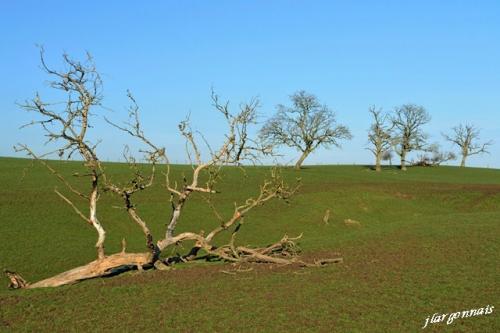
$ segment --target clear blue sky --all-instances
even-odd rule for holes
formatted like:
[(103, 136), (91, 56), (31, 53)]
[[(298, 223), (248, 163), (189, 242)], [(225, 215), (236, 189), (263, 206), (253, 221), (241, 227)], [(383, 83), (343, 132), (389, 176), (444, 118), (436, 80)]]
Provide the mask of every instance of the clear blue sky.
[[(500, 1), (147, 1), (0, 1), (0, 43), (1, 47), (0, 78), (0, 156), (17, 156), (11, 146), (19, 141), (30, 144), (39, 152), (44, 150), (40, 131), (35, 129), (19, 130), (19, 126), (32, 119), (15, 105), (39, 92), (48, 99), (54, 97), (46, 85), (47, 78), (40, 69), (36, 44), (44, 44), (48, 63), (56, 68), (61, 66), (61, 53), (65, 51), (74, 57), (83, 57), (85, 49), (92, 53), (104, 80), (105, 105), (114, 110), (109, 116), (118, 120), (125, 119), (126, 89), (132, 90), (142, 108), (143, 126), (153, 139), (166, 147), (175, 162), (184, 162), (183, 143), (177, 131), (177, 123), (190, 112), (194, 127), (204, 133), (211, 143), (220, 140), (223, 129), (222, 119), (210, 108), (210, 87), (237, 107), (239, 102), (260, 96), (262, 121), (274, 112), (276, 103), (288, 103), (288, 96), (300, 88), (315, 94), (335, 111), (339, 121), (351, 129), (355, 139), (344, 144), (342, 149), (319, 150), (308, 159), (307, 163), (371, 163), (372, 157), (365, 148), (370, 120), (367, 110), (371, 103), (389, 110), (398, 105), (409, 102), (423, 105), (433, 117), (426, 129), (432, 141), (441, 142), (446, 150), (452, 147), (443, 142), (440, 133), (461, 122), (470, 122), (482, 129), (482, 138), (496, 141), (490, 154), (471, 158), (470, 165), (500, 168)], [(94, 129), (94, 138), (104, 139), (98, 151), (104, 160), (118, 160), (122, 150), (120, 133), (100, 125)], [(284, 149), (286, 163), (299, 157), (296, 151)]]

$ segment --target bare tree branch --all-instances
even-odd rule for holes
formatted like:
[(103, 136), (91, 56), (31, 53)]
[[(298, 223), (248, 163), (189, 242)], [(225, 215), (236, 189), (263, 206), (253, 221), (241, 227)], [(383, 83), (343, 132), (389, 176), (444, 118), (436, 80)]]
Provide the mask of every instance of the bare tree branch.
[[(41, 118), (32, 121), (30, 125), (40, 125), (49, 141), (62, 142), (62, 146), (58, 150), (58, 156), (70, 158), (74, 152), (78, 152), (85, 163), (92, 186), (90, 193), (86, 196), (77, 190), (59, 173), (42, 160), (38, 159), (43, 164), (74, 193), (88, 201), (89, 207), (89, 215), (88, 219), (98, 233), (98, 240), (96, 244), (98, 258), (104, 258), (104, 246), (105, 232), (97, 217), (97, 203), (99, 196), (99, 185), (101, 177), (105, 177), (103, 169), (95, 151), (96, 145), (86, 140), (87, 131), (89, 127), (89, 120), (91, 109), (100, 105), (102, 97), (101, 93), (102, 83), (91, 57), (87, 53), (87, 61), (81, 62), (72, 59), (64, 53), (63, 60), (67, 68), (62, 71), (51, 69), (45, 62), (43, 48), (40, 48), (40, 58), (43, 70), (55, 79), (49, 83), (52, 88), (62, 91), (67, 97), (66, 105), (59, 103), (44, 103), (38, 93), (32, 100), (21, 106), (26, 110), (34, 113)], [(25, 145), (19, 145), (18, 149), (24, 151), (30, 156), (36, 159), (38, 157)], [(60, 105), (64, 105), (61, 111), (56, 109)], [(66, 202), (71, 203), (66, 197)]]

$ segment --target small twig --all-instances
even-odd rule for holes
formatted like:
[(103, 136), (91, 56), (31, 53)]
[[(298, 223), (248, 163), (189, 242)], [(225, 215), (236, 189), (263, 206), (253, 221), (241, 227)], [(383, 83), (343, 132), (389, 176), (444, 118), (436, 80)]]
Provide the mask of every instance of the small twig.
[(55, 193), (60, 197), (73, 208), (76, 213), (84, 220), (88, 223), (91, 224), (92, 224), (91, 220), (87, 217), (76, 207), (72, 201), (71, 201), (57, 190), (58, 189), (54, 189)]

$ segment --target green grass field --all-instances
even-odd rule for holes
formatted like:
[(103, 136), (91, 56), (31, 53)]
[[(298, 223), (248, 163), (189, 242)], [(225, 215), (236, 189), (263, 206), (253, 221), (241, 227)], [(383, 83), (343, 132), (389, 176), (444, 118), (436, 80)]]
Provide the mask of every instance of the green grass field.
[[(316, 166), (297, 171), (286, 169), (283, 174), (291, 182), (297, 177), (301, 177), (302, 187), (289, 203), (274, 201), (251, 212), (239, 237), (240, 244), (264, 245), (277, 240), (285, 233), (292, 236), (304, 233), (300, 243), (305, 257), (309, 259), (332, 256), (337, 252), (341, 253), (345, 263), (319, 268), (278, 267), (266, 265), (256, 266), (251, 271), (228, 274), (222, 272), (235, 270), (230, 265), (199, 263), (180, 265), (173, 271), (130, 272), (116, 277), (97, 279), (55, 289), (11, 291), (0, 287), (0, 331), (64, 332), (139, 331), (176, 332), (500, 332), (500, 262), (500, 170), (455, 167), (413, 168), (405, 173), (391, 167), (378, 174), (363, 166)], [(64, 187), (41, 166), (24, 159), (0, 158), (0, 267), (17, 271), (32, 282), (91, 261), (95, 258), (95, 234), (52, 190)], [(144, 251), (141, 230), (120, 210), (112, 207), (120, 202), (105, 193), (100, 201), (99, 216), (107, 231), (106, 251), (110, 253), (121, 250), (121, 238), (126, 237), (129, 251)], [(235, 201), (240, 202), (258, 191), (257, 187), (269, 170), (264, 167), (248, 167), (245, 176), (236, 168), (226, 168), (215, 203), (226, 216), (230, 215)], [(169, 195), (158, 185), (138, 198), (138, 208), (158, 239), (170, 215)], [(177, 231), (208, 229), (217, 223), (201, 198), (189, 201)], [(455, 320), (452, 324), (432, 324), (422, 330), (426, 318), (435, 313), (443, 314), (488, 306), (496, 306), (492, 314)], [(117, 179), (128, 175), (127, 165), (107, 164), (108, 171)], [(52, 162), (66, 175), (81, 167), (74, 162)], [(329, 225), (322, 222), (326, 208), (332, 210)], [(173, 172), (179, 175), (190, 167), (176, 165)], [(345, 218), (359, 221), (360, 225), (345, 225)]]

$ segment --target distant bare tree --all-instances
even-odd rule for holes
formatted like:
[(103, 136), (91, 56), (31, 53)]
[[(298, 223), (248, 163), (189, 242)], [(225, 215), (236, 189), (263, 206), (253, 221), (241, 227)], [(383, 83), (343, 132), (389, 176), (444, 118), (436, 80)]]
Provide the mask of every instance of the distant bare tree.
[(309, 154), (320, 146), (328, 147), (332, 145), (339, 147), (340, 145), (339, 141), (345, 139), (351, 139), (351, 135), (347, 127), (336, 124), (335, 114), (325, 105), (321, 105), (316, 96), (303, 91), (299, 91), (290, 96), (293, 106), (289, 107), (282, 105), (277, 105), (277, 113), (270, 119), (265, 124), (260, 132), (260, 136), (264, 141), (274, 145), (284, 145), (298, 149), (302, 153), (295, 165), (295, 169), (300, 169), (302, 164)]
[(449, 135), (443, 134), (444, 138), (449, 141), (455, 144), (460, 148), (460, 152), (462, 157), (460, 167), (465, 167), (467, 157), (471, 155), (481, 154), (490, 152), (486, 149), (494, 143), (491, 140), (482, 144), (478, 142), (480, 134), (480, 130), (473, 125), (467, 124), (461, 124), (452, 128), (453, 133)]
[(438, 166), (443, 163), (454, 160), (457, 158), (456, 154), (452, 152), (445, 152), (438, 150), (437, 150), (432, 153), (431, 157), (431, 161), (433, 165)]
[(391, 119), (395, 132), (394, 149), (400, 157), (401, 163), (401, 170), (406, 171), (406, 159), (409, 152), (417, 150), (422, 150), (425, 146), (427, 135), (422, 130), (422, 126), (429, 122), (431, 118), (424, 107), (413, 104), (406, 104), (395, 108), (394, 113)]
[(388, 116), (382, 113), (382, 109), (376, 109), (375, 106), (370, 106), (369, 111), (373, 118), (373, 122), (370, 128), (368, 135), (369, 141), (372, 147), (366, 148), (374, 154), (375, 158), (375, 170), (379, 172), (381, 171), (381, 161), (385, 153), (391, 149), (392, 142), (391, 139), (391, 131), (392, 127), (388, 123)]
[(417, 161), (411, 163), (412, 165), (417, 166), (438, 166), (443, 163), (449, 161), (456, 159), (456, 155), (452, 152), (446, 152), (441, 150), (440, 146), (436, 143), (431, 145), (430, 147), (425, 150), (432, 155), (425, 154), (418, 156)]

